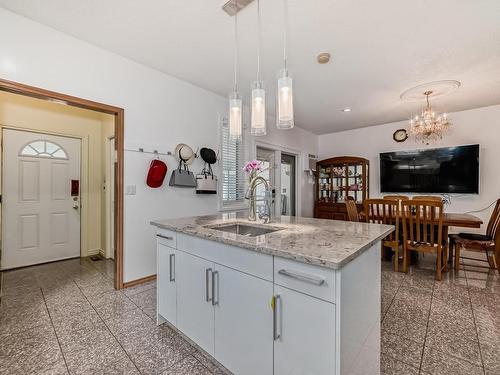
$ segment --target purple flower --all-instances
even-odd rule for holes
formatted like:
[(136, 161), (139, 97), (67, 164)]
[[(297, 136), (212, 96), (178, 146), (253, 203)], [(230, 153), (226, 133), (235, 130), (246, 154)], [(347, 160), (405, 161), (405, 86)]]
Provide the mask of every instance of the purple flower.
[(257, 160), (251, 160), (246, 163), (243, 169), (246, 173), (251, 173), (256, 171), (260, 171), (262, 167), (261, 162)]

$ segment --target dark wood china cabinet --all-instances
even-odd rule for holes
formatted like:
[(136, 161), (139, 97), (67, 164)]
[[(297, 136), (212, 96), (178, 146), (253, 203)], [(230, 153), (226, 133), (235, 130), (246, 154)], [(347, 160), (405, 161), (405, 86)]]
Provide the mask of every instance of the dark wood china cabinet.
[(335, 157), (323, 160), (317, 162), (316, 175), (316, 192), (314, 212), (314, 218), (341, 220), (347, 220), (347, 213), (345, 203), (346, 199), (353, 199), (356, 203), (358, 208), (358, 212), (362, 212), (364, 200), (369, 198), (369, 162), (366, 158), (343, 156), (341, 157)]

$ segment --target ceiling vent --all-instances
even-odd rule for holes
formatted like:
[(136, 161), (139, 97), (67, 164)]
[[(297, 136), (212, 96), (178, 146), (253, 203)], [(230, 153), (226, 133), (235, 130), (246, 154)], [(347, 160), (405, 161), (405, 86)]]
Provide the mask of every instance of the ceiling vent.
[(222, 8), (228, 15), (233, 16), (254, 1), (255, 0), (228, 0), (222, 7)]

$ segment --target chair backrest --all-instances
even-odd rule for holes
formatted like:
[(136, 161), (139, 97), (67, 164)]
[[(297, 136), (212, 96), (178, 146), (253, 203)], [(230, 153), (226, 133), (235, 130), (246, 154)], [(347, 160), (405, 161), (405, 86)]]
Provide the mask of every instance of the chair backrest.
[(438, 196), (420, 195), (416, 195), (418, 196), (413, 196), (412, 200), (422, 200), (431, 201), (442, 202), (442, 197)]
[(487, 228), (487, 235), (493, 237), (491, 238), (496, 238), (497, 234), (500, 230), (500, 199), (498, 199), (496, 203), (495, 207), (489, 220)]
[(359, 222), (359, 215), (357, 209), (356, 202), (352, 199), (348, 199), (345, 201), (347, 212), (348, 220), (354, 222)]
[(404, 241), (409, 241), (413, 244), (418, 243), (424, 243), (428, 245), (442, 247), (443, 243), (442, 233), (443, 221), (443, 202), (435, 200), (416, 200), (402, 201), (402, 220)]
[(407, 200), (411, 199), (407, 196), (403, 195), (386, 195), (382, 198), (385, 199), (390, 199), (403, 200)]
[(366, 222), (391, 225), (395, 225), (395, 230), (385, 239), (391, 241), (399, 241), (399, 228), (401, 215), (400, 210), (400, 201), (396, 199), (368, 199), (364, 201), (364, 210)]

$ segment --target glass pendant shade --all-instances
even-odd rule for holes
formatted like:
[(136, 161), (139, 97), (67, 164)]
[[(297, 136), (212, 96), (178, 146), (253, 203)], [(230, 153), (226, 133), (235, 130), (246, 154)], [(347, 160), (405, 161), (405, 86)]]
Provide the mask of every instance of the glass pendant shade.
[(252, 91), (251, 114), (251, 134), (255, 136), (261, 136), (266, 135), (266, 99), (264, 85), (262, 81), (257, 81), (253, 83)]
[(277, 90), (278, 88), (277, 97), (277, 129), (290, 129), (294, 127), (293, 93), (292, 84), (292, 78), (288, 75), (288, 71), (285, 69), (280, 72), (280, 76), (278, 79)]
[(241, 140), (242, 134), (242, 100), (237, 92), (232, 92), (229, 97), (229, 134), (231, 139), (236, 140)]

